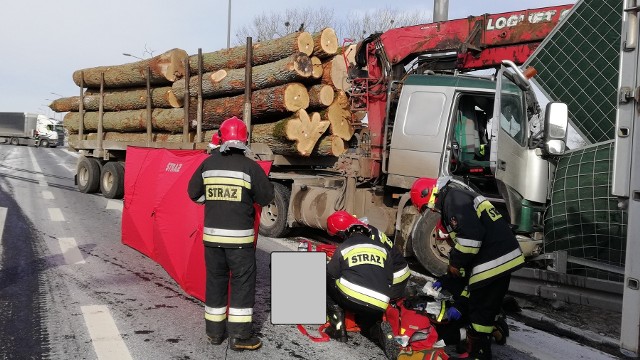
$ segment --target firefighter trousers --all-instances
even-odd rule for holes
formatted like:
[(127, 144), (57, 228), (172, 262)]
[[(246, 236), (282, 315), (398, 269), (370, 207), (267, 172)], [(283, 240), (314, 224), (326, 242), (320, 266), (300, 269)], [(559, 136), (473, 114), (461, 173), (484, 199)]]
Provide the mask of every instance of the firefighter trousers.
[[(205, 308), (206, 334), (211, 337), (222, 337), (226, 327), (229, 337), (244, 339), (252, 337), (252, 317), (255, 300), (256, 268), (255, 249), (251, 247), (247, 248), (229, 248), (209, 247), (205, 246), (206, 282)], [(230, 296), (228, 296), (228, 289), (230, 289)]]
[(362, 335), (377, 342), (377, 331), (379, 331), (379, 325), (383, 318), (383, 312), (379, 309), (372, 306), (367, 306), (357, 301), (347, 297), (338, 289), (334, 279), (329, 276), (327, 278), (327, 305), (334, 303), (338, 304), (341, 308), (354, 314), (356, 323), (360, 327)]
[(483, 334), (488, 334), (492, 333), (495, 322), (496, 316), (500, 313), (503, 301), (509, 287), (511, 274), (499, 277), (490, 283), (480, 288), (474, 289), (470, 291), (468, 303), (469, 319), (471, 323), (471, 327), (477, 332)]

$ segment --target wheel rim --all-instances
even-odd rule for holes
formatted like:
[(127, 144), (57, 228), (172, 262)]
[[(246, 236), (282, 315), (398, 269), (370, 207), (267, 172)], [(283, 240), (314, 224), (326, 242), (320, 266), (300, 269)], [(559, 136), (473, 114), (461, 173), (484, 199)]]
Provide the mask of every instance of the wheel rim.
[(79, 169), (78, 174), (78, 180), (80, 185), (82, 186), (86, 186), (88, 182), (88, 176), (89, 178), (88, 169), (84, 167), (83, 167)]
[(278, 216), (278, 209), (276, 205), (273, 202), (268, 205), (264, 207), (263, 207), (261, 215), (261, 222), (267, 226), (271, 226), (276, 223)]
[(103, 177), (103, 186), (105, 190), (109, 191), (112, 189), (114, 181), (114, 177), (113, 173), (107, 171)]
[(451, 246), (444, 240), (438, 240), (436, 234), (436, 230), (435, 228), (431, 231), (429, 245), (429, 250), (432, 251), (434, 255), (441, 259), (446, 263), (448, 262), (448, 256), (450, 249), (451, 251)]

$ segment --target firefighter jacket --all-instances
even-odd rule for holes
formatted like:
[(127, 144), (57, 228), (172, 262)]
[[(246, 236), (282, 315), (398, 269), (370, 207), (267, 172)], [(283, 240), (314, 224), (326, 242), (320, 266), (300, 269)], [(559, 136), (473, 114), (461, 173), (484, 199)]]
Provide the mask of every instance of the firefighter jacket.
[(408, 264), (401, 252), (396, 248), (391, 240), (387, 237), (385, 233), (372, 226), (369, 226), (371, 232), (371, 236), (374, 242), (383, 244), (390, 254), (392, 259), (393, 279), (391, 289), (391, 299), (396, 299), (402, 297), (404, 294), (404, 290), (411, 274)]
[(264, 171), (255, 161), (247, 157), (241, 152), (233, 148), (223, 153), (216, 150), (206, 159), (194, 173), (188, 185), (188, 193), (191, 199), (198, 203), (204, 203), (205, 207), (203, 238), (205, 246), (229, 248), (237, 248), (252, 247), (254, 242), (254, 224), (255, 214), (254, 203), (264, 206), (268, 205), (274, 198), (274, 191), (273, 187)]
[(390, 301), (390, 290), (393, 279), (393, 272), (390, 253), (387, 247), (374, 240), (370, 237), (359, 232), (353, 232), (344, 242), (339, 245), (327, 266), (327, 272), (330, 278), (335, 279), (337, 289), (348, 299), (376, 310), (385, 311)]
[(459, 269), (464, 269), (465, 275), (469, 277), (469, 289), (471, 290), (487, 285), (498, 277), (507, 275), (523, 266), (524, 259), (517, 240), (507, 222), (488, 200), (482, 196), (467, 190), (446, 186), (438, 195), (435, 207), (440, 209), (443, 223), (456, 243), (455, 247), (450, 250), (449, 265)]

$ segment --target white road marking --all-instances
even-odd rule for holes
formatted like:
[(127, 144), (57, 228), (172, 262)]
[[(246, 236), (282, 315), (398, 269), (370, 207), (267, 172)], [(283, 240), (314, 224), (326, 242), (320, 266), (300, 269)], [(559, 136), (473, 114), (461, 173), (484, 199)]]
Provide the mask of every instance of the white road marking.
[[(30, 147), (28, 147), (29, 156), (32, 162), (33, 169), (37, 174), (34, 176), (39, 179), (45, 178), (44, 177), (43, 173), (42, 175), (42, 170), (39, 166), (35, 157), (33, 153), (33, 149)], [(45, 180), (40, 180), (40, 186), (48, 186), (48, 185)]]
[(80, 251), (74, 238), (60, 238), (58, 239), (61, 251), (65, 259), (66, 263), (70, 265), (75, 264), (84, 264), (85, 261)]
[(123, 201), (119, 200), (108, 199), (106, 209), (113, 209), (121, 211), (123, 211)]
[(44, 199), (48, 200), (52, 200), (55, 199), (53, 193), (50, 191), (42, 191), (42, 195)]
[[(48, 183), (44, 180), (40, 180), (39, 182), (39, 186), (46, 187), (48, 186)], [(37, 175), (40, 176), (44, 176), (42, 175)]]
[(63, 162), (57, 164), (61, 165), (64, 168), (73, 173), (75, 173), (76, 169), (75, 168), (70, 166), (65, 163), (61, 163)]
[(65, 148), (65, 149), (62, 150), (64, 151), (70, 155), (76, 157), (76, 158), (80, 157), (80, 154), (74, 151), (71, 151)]
[(87, 306), (80, 306), (98, 359), (102, 360), (111, 359), (117, 360), (132, 359), (131, 355), (119, 332), (115, 323), (107, 307), (102, 305), (91, 305)]
[(2, 248), (3, 250), (2, 243), (2, 238), (4, 230), (6, 217), (7, 213), (7, 208), (3, 207), (0, 207), (0, 256), (2, 253)]
[(53, 221), (65, 221), (65, 219), (60, 209), (58, 208), (49, 208), (48, 211), (52, 222)]

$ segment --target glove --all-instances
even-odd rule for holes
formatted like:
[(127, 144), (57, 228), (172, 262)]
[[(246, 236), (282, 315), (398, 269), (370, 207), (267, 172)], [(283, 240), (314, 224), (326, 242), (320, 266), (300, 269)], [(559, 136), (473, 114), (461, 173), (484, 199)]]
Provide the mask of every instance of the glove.
[(440, 291), (442, 288), (442, 282), (439, 280), (438, 280), (432, 284), (432, 288), (437, 291)]
[(462, 316), (462, 315), (459, 311), (459, 310), (452, 306), (446, 310), (445, 315), (446, 318), (451, 321), (459, 320)]

